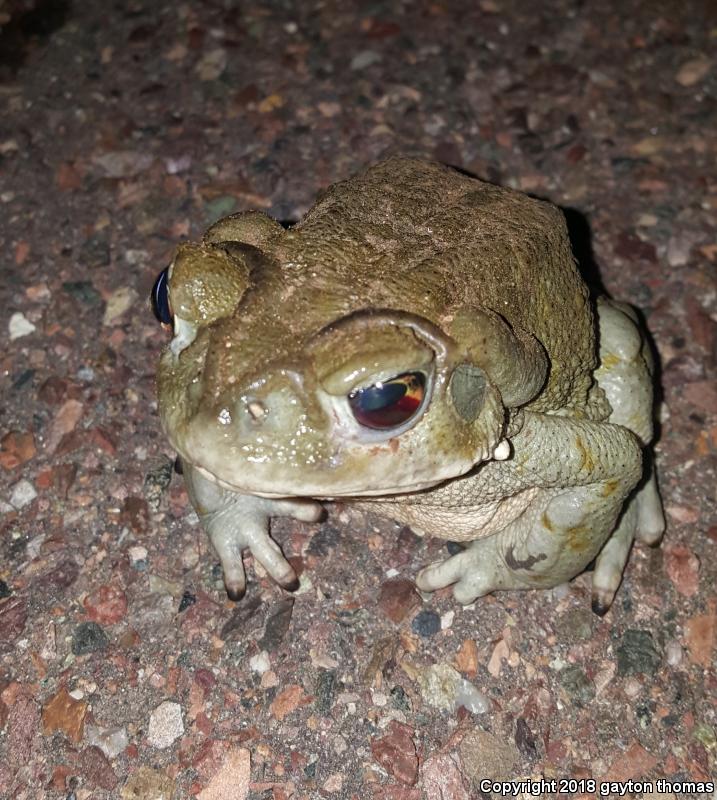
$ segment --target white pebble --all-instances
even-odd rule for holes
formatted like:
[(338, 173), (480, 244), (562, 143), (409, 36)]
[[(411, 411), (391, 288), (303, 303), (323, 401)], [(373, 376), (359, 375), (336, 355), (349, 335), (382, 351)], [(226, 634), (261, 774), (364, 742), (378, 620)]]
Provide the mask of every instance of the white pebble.
[(683, 656), (683, 650), (679, 642), (673, 639), (668, 642), (665, 647), (666, 659), (668, 665), (674, 667), (678, 666), (682, 662)]
[(152, 712), (149, 723), (148, 738), (149, 743), (155, 747), (161, 749), (167, 748), (184, 733), (184, 729), (181, 706), (177, 702), (165, 701)]
[(271, 665), (270, 659), (268, 654), (265, 650), (250, 658), (249, 665), (251, 670), (261, 675), (268, 671)]
[(21, 312), (16, 312), (11, 315), (8, 326), (10, 340), (14, 340), (23, 337), (32, 333), (37, 329)]
[(37, 492), (31, 482), (27, 480), (22, 480), (14, 485), (10, 499), (10, 504), (17, 510), (21, 509), (31, 503), (37, 496)]

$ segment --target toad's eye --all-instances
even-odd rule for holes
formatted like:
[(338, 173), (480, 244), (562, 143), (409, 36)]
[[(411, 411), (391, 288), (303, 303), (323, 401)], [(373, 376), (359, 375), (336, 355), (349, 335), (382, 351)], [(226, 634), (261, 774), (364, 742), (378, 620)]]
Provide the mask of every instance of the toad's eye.
[(414, 416), (422, 404), (425, 394), (426, 376), (420, 372), (411, 372), (402, 374), (389, 380), (376, 383), (368, 387), (351, 392), (348, 397), (349, 405), (356, 420), (364, 427), (380, 430), (387, 430), (401, 426)]
[(153, 311), (158, 320), (164, 325), (172, 325), (172, 313), (169, 301), (168, 288), (168, 268), (164, 268), (159, 274), (153, 286), (151, 293), (151, 299)]

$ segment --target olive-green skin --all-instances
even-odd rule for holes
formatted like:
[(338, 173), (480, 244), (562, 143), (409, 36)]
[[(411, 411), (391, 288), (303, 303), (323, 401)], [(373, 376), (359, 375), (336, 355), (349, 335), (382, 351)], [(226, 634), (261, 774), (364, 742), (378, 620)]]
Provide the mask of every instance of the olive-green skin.
[[(258, 211), (232, 215), (211, 226), (201, 243), (180, 245), (170, 271), (169, 296), (175, 319), (175, 337), (162, 356), (157, 379), (162, 425), (184, 461), (191, 496), (223, 562), (230, 595), (239, 595), (245, 586), (239, 551), (248, 546), (283, 584), (291, 583), (292, 572), (268, 536), (268, 519), (277, 513), (315, 519), (317, 506), (306, 498), (348, 497), (433, 535), (470, 540), (491, 552), (469, 552), (424, 571), (419, 581), (427, 590), (453, 582), (462, 601), (501, 587), (553, 585), (574, 575), (602, 550), (616, 527), (621, 508), (642, 475), (641, 450), (651, 439), (651, 361), (631, 310), (607, 300), (596, 306), (575, 267), (563, 216), (555, 206), (480, 181), (434, 163), (395, 157), (328, 189), (303, 219), (288, 230)], [(366, 429), (354, 419), (347, 399), (352, 392), (412, 371), (426, 375), (426, 395), (418, 414), (393, 430)], [(652, 479), (641, 517), (636, 500), (625, 542), (645, 529), (644, 539), (655, 540), (661, 530), (659, 502)], [(625, 558), (611, 556), (597, 603), (607, 608), (617, 586)], [(610, 352), (595, 340), (599, 331)], [(558, 460), (547, 468), (545, 456)]]

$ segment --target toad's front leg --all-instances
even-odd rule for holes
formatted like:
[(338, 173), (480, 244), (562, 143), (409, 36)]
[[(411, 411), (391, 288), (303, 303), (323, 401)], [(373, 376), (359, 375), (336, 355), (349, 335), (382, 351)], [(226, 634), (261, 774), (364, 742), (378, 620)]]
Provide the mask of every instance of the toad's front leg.
[(574, 420), (570, 418), (526, 413), (525, 427), (513, 440), (514, 453), (511, 462), (487, 464), (473, 476), (463, 479), (467, 504), (504, 486), (510, 496), (533, 491), (524, 511), (494, 534), (480, 538), (480, 530), (476, 530), (476, 539), (465, 552), (422, 570), (417, 579), (419, 589), (434, 590), (454, 583), (454, 593), (459, 602), (465, 603), (497, 589), (551, 587), (571, 579), (596, 557), (606, 560), (593, 587), (593, 606), (598, 611), (605, 611), (612, 600), (635, 529), (636, 513), (629, 506), (620, 519), (623, 505), (639, 480), (642, 470), (641, 449), (635, 436), (623, 426)]
[(227, 595), (233, 600), (241, 599), (246, 589), (246, 579), (241, 552), (247, 547), (253, 556), (282, 587), (291, 590), (297, 587), (297, 578), (293, 569), (269, 534), (270, 518), (277, 516), (288, 516), (301, 521), (310, 522), (318, 521), (323, 512), (322, 506), (315, 501), (304, 499), (272, 499), (237, 493), (223, 488), (205, 478), (194, 468), (187, 465), (184, 472), (185, 481), (190, 499), (221, 561)]

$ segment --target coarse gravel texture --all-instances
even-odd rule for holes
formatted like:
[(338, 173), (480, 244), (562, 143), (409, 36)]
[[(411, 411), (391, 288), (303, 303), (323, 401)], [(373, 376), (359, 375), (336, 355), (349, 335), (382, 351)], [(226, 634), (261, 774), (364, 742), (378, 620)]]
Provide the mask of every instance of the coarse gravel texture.
[[(180, 798), (417, 800), (487, 798), (481, 779), (575, 779), (570, 789), (593, 797), (592, 781), (700, 782), (716, 774), (717, 627), (715, 481), (717, 442), (716, 147), (717, 7), (707, 2), (523, 0), (262, 3), (4, 1), (0, 5), (0, 230), (2, 317), (0, 452), (0, 796), (4, 798)], [(419, 540), (411, 531), (334, 504), (320, 526), (278, 521), (273, 533), (303, 576), (298, 594), (285, 594), (249, 563), (250, 590), (238, 605), (226, 600), (215, 557), (198, 526), (157, 419), (153, 368), (166, 337), (147, 306), (149, 288), (179, 241), (199, 235), (208, 223), (233, 210), (259, 208), (286, 222), (300, 218), (323, 187), (392, 152), (426, 156), (551, 200), (567, 209), (581, 263), (595, 285), (642, 308), (659, 356), (660, 432), (655, 456), (669, 526), (661, 548), (635, 547), (613, 609), (602, 619), (589, 612), (589, 573), (552, 592), (502, 593), (460, 608), (447, 591), (421, 598), (410, 582), (419, 567), (445, 553), (445, 542)], [(455, 708), (455, 694), (472, 709)]]

